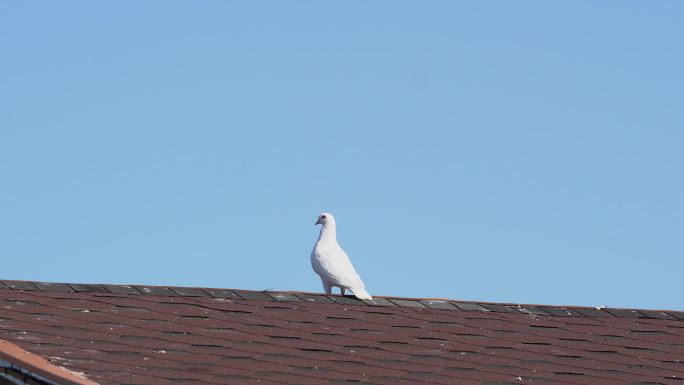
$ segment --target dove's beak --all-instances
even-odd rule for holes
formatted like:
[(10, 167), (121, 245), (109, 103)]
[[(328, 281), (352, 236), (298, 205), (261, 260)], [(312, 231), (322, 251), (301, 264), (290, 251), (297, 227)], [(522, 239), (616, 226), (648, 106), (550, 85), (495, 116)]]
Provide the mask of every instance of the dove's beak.
[(319, 217), (316, 222), (315, 225), (323, 224), (322, 223), (321, 218)]

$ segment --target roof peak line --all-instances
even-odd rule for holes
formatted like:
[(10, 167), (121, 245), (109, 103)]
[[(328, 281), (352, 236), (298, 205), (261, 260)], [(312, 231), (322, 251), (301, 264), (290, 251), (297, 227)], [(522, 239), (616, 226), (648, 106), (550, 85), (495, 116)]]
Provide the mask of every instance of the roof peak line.
[(309, 302), (348, 305), (446, 310), (473, 312), (513, 313), (543, 316), (600, 318), (632, 318), (665, 319), (679, 321), (684, 321), (684, 312), (668, 310), (653, 310), (597, 307), (534, 305), (502, 303), (462, 301), (438, 298), (409, 298), (385, 296), (374, 296), (372, 300), (360, 300), (352, 296), (333, 295), (293, 291), (275, 291), (271, 290), (257, 291), (248, 290), (146, 285), (84, 284), (44, 282), (0, 279), (0, 289), (8, 289), (25, 291), (91, 293), (122, 295), (145, 295), (179, 297), (200, 297), (255, 301), (282, 302)]

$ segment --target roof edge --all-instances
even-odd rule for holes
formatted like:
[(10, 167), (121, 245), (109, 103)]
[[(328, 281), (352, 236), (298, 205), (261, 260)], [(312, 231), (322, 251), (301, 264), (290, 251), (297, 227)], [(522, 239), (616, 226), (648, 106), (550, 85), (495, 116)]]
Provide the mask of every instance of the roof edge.
[(310, 302), (349, 305), (389, 307), (406, 307), (420, 309), (427, 309), (505, 313), (518, 313), (542, 316), (549, 316), (603, 318), (645, 318), (684, 321), (684, 311), (598, 307), (566, 306), (462, 301), (439, 298), (409, 298), (386, 296), (374, 296), (372, 300), (360, 300), (352, 296), (333, 295), (295, 291), (273, 291), (269, 290), (259, 291), (232, 289), (167, 286), (139, 285), (87, 284), (61, 283), (13, 280), (0, 280), (0, 289), (6, 288), (16, 290), (51, 292), (90, 292), (105, 295), (111, 294), (120, 295), (142, 295), (190, 297), (205, 297), (240, 300), (280, 302)]
[[(32, 379), (31, 383), (66, 385), (98, 385), (97, 383), (64, 368), (56, 366), (39, 356), (23, 349), (16, 345), (4, 340), (0, 340), (0, 360), (12, 365), (4, 371), (5, 375), (11, 376), (17, 380), (23, 381), (26, 376)], [(17, 379), (13, 374), (20, 376)]]

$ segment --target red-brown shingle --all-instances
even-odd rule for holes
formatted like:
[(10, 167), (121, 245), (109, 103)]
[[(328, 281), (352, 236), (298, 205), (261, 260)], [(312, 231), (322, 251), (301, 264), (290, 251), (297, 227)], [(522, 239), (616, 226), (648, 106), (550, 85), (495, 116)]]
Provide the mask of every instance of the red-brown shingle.
[(349, 383), (390, 384), (639, 384), (684, 384), (684, 322), (679, 312), (623, 309), (603, 309), (499, 304), (381, 297), (369, 303), (346, 297), (301, 293), (252, 292), (239, 290), (169, 287), (65, 284), (3, 281), (0, 285), (0, 337), (40, 356), (54, 364), (85, 375), (100, 384), (281, 384), (326, 384)]

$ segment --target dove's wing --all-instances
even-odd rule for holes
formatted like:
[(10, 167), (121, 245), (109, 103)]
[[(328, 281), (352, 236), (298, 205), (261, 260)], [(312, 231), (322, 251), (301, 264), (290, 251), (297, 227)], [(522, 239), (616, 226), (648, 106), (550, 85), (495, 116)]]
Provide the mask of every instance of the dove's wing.
[(342, 285), (346, 287), (366, 287), (358, 274), (355, 270), (349, 258), (342, 248), (335, 244), (336, 247), (319, 247), (315, 251), (321, 271), (318, 273), (327, 277), (329, 282)]

